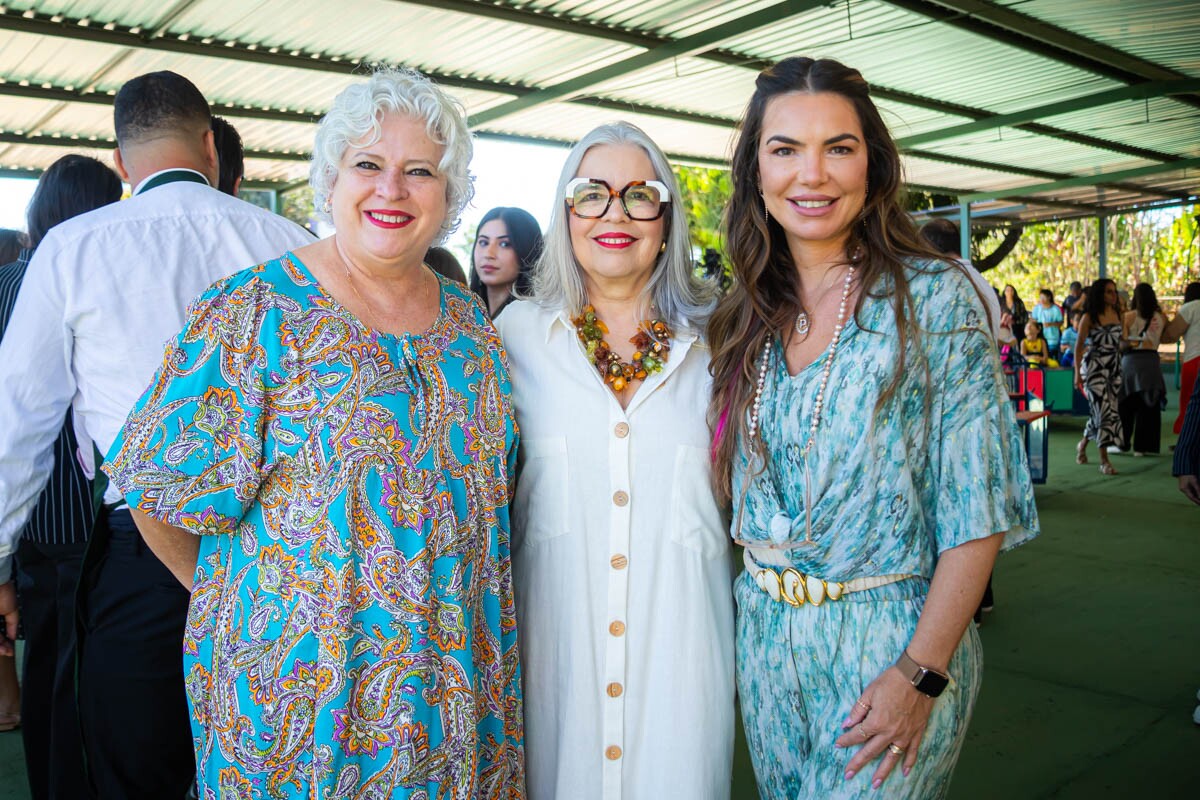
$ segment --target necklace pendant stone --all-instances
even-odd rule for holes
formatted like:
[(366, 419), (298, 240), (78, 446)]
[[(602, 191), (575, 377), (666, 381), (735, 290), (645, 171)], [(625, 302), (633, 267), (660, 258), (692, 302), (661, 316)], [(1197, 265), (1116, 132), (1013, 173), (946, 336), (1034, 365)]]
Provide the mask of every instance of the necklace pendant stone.
[(810, 329), (809, 317), (806, 311), (801, 311), (797, 316), (795, 323), (795, 329), (798, 335), (806, 337)]

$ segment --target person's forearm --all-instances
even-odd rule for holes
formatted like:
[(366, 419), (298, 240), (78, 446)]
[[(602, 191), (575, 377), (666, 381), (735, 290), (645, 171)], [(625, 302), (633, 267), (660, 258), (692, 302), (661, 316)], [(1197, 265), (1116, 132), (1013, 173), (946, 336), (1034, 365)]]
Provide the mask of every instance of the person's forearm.
[(144, 540), (154, 554), (171, 572), (190, 593), (192, 587), (194, 574), (199, 553), (199, 536), (188, 531), (159, 521), (137, 510), (131, 510), (134, 521)]
[(944, 672), (980, 602), (1003, 539), (1003, 533), (965, 543), (942, 553), (935, 569), (929, 592), (914, 635), (908, 646), (909, 656), (920, 665)]

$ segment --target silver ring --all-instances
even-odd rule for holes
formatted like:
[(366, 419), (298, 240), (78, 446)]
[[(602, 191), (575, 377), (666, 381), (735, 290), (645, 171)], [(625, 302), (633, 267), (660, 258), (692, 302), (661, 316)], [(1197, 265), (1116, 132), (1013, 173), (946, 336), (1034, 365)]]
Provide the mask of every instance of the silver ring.
[(889, 743), (887, 750), (894, 755), (899, 756), (904, 753), (904, 749), (900, 747), (894, 743)]

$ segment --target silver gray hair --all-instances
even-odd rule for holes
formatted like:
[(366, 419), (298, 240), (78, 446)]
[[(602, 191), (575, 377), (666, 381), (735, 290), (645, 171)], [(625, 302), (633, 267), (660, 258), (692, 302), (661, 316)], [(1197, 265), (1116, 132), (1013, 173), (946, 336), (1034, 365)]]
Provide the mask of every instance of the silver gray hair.
[(325, 207), (331, 196), (341, 161), (350, 144), (375, 144), (382, 136), (381, 118), (388, 113), (396, 113), (423, 120), (430, 139), (445, 148), (437, 169), (447, 177), (447, 213), (439, 232), (439, 242), (457, 227), (460, 214), (473, 196), (473, 178), (467, 169), (473, 153), (473, 145), (463, 106), (421, 73), (410, 69), (378, 68), (366, 81), (349, 86), (339, 93), (319, 125), (315, 138), (308, 180), (314, 191), (315, 212), (320, 219), (331, 223), (332, 219)]
[(569, 215), (564, 198), (566, 184), (577, 176), (580, 164), (587, 152), (597, 145), (631, 145), (639, 147), (647, 154), (658, 180), (667, 185), (671, 198), (665, 222), (666, 249), (660, 256), (641, 297), (643, 315), (648, 318), (649, 306), (654, 305), (655, 315), (677, 329), (687, 327), (701, 334), (718, 297), (715, 282), (702, 281), (694, 275), (686, 214), (680, 199), (679, 187), (666, 156), (646, 133), (630, 123), (619, 121), (597, 127), (583, 137), (568, 154), (556, 187), (555, 204), (544, 240), (544, 248), (535, 268), (531, 299), (543, 307), (578, 313), (587, 302), (582, 269), (572, 247), (569, 225)]

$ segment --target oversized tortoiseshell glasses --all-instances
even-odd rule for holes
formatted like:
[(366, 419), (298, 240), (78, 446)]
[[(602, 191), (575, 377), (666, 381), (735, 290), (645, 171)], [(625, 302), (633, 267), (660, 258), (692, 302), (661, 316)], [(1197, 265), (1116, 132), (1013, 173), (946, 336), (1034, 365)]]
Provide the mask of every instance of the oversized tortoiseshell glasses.
[(644, 221), (656, 220), (663, 215), (670, 200), (670, 194), (666, 184), (656, 180), (631, 182), (619, 190), (615, 190), (604, 180), (592, 178), (576, 178), (567, 183), (565, 190), (565, 199), (568, 207), (575, 216), (584, 219), (594, 219), (602, 217), (607, 213), (614, 198), (618, 198), (624, 212), (630, 219)]

